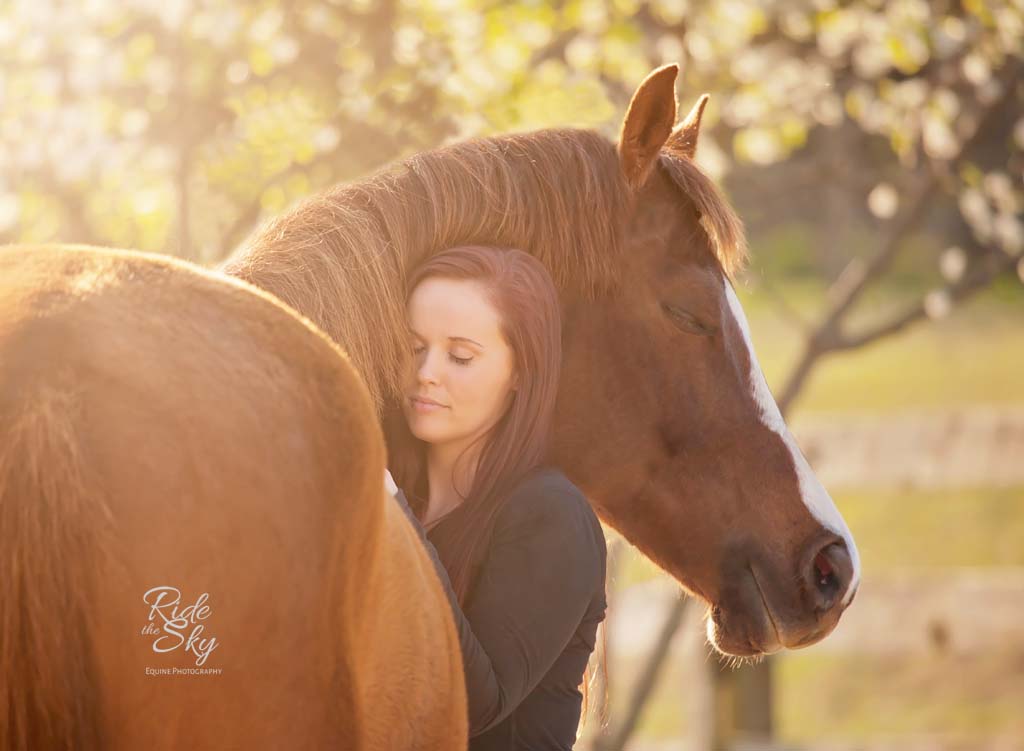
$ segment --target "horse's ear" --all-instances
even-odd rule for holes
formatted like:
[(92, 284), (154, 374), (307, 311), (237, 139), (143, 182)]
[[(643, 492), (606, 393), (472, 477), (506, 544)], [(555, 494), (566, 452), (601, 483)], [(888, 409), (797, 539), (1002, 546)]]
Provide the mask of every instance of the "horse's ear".
[(671, 133), (676, 115), (675, 81), (678, 73), (678, 65), (673, 63), (660, 67), (649, 74), (634, 93), (622, 126), (618, 147), (620, 162), (628, 183), (634, 190), (644, 184), (654, 165), (659, 152)]
[(706, 105), (709, 99), (709, 95), (705, 93), (700, 97), (687, 116), (672, 132), (666, 144), (666, 148), (691, 160), (695, 157), (701, 121)]

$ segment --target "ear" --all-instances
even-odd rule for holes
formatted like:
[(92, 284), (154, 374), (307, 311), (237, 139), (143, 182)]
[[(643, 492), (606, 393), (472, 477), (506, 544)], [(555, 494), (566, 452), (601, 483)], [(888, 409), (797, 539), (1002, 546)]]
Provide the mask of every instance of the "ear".
[(666, 144), (666, 148), (691, 160), (694, 158), (696, 150), (701, 121), (706, 105), (710, 96), (706, 93), (700, 97), (687, 116), (672, 132)]
[(678, 72), (678, 65), (673, 63), (660, 67), (649, 74), (634, 93), (622, 126), (618, 147), (620, 162), (627, 181), (634, 190), (642, 186), (650, 174), (660, 150), (670, 135), (676, 116), (675, 82)]

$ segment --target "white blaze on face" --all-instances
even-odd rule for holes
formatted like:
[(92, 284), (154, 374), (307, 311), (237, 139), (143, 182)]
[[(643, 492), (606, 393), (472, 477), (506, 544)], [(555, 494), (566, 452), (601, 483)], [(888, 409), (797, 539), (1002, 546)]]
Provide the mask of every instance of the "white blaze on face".
[(745, 314), (730, 282), (724, 279), (725, 292), (732, 315), (742, 333), (747, 350), (750, 364), (750, 383), (753, 397), (760, 409), (762, 423), (770, 429), (780, 435), (791, 454), (797, 474), (802, 499), (812, 515), (818, 522), (841, 537), (845, 542), (853, 567), (853, 575), (843, 599), (843, 606), (848, 604), (859, 584), (861, 573), (859, 554), (849, 529), (830, 496), (812, 470), (788, 428), (772, 395), (756, 357)]

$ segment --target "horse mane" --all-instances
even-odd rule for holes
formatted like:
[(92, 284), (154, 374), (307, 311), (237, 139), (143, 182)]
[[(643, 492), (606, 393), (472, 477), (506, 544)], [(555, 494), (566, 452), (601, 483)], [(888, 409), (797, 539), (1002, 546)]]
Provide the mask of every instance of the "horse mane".
[(710, 240), (712, 248), (724, 272), (731, 279), (745, 267), (748, 259), (748, 250), (742, 221), (714, 183), (691, 159), (668, 148), (659, 155), (659, 162), (670, 178), (686, 196), (690, 198), (701, 214), (701, 223)]
[[(488, 244), (519, 248), (537, 257), (547, 268), (560, 292), (594, 300), (615, 290), (632, 198), (620, 168), (616, 146), (593, 130), (553, 129), (474, 139), (414, 155), (363, 180), (338, 186), (305, 200), (262, 226), (219, 268), (268, 291), (312, 321), (340, 345), (366, 383), (379, 416), (387, 400), (401, 396), (410, 356), (406, 331), (405, 291), (407, 274), (420, 261), (445, 248), (466, 244)], [(744, 259), (741, 223), (712, 183), (690, 160), (663, 155), (674, 181), (695, 200), (721, 263), (728, 273)]]

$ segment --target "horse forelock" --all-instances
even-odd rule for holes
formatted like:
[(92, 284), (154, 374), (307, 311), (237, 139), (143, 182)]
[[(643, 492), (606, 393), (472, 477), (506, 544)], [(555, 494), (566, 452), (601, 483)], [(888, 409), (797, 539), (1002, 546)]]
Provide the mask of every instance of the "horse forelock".
[(663, 150), (658, 160), (665, 172), (680, 190), (691, 199), (701, 214), (701, 224), (707, 234), (718, 261), (726, 275), (731, 279), (747, 265), (748, 251), (742, 222), (732, 207), (712, 180), (690, 159), (671, 150)]

